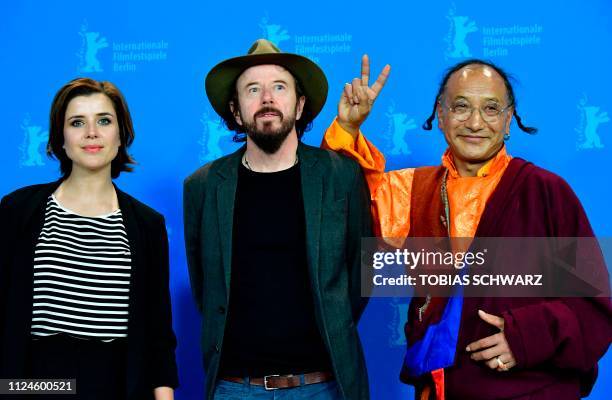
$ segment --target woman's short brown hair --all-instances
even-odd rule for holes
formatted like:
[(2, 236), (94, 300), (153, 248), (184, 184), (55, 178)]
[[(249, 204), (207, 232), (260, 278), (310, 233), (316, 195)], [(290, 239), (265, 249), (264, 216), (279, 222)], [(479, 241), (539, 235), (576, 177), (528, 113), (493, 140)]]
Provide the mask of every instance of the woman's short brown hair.
[(98, 81), (88, 78), (78, 78), (69, 82), (60, 89), (55, 96), (51, 107), (49, 137), (47, 148), (47, 155), (59, 160), (63, 179), (67, 178), (72, 170), (72, 162), (68, 157), (63, 147), (64, 143), (64, 123), (67, 106), (72, 99), (78, 96), (87, 96), (98, 93), (106, 95), (112, 102), (119, 126), (120, 146), (117, 155), (111, 164), (111, 178), (117, 178), (122, 171), (130, 172), (134, 169), (129, 164), (135, 164), (134, 159), (128, 154), (127, 149), (132, 143), (135, 136), (131, 116), (126, 102), (122, 94), (115, 85), (107, 81)]

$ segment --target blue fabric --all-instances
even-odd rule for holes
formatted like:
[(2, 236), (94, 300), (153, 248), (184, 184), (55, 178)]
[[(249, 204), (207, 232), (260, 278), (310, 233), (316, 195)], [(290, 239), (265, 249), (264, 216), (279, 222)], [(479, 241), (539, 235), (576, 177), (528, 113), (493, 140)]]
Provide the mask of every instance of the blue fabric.
[(457, 341), (463, 302), (463, 296), (459, 294), (450, 298), (447, 303), (441, 319), (438, 323), (429, 326), (423, 338), (407, 348), (406, 354), (404, 360), (404, 368), (411, 377), (418, 377), (434, 370), (451, 366), (454, 362)]
[(217, 382), (214, 393), (214, 400), (304, 400), (308, 399), (317, 400), (341, 400), (342, 398), (339, 387), (335, 380), (316, 384), (306, 385), (294, 388), (271, 390), (267, 390), (262, 386), (249, 385), (247, 378), (244, 383), (238, 383), (220, 380)]

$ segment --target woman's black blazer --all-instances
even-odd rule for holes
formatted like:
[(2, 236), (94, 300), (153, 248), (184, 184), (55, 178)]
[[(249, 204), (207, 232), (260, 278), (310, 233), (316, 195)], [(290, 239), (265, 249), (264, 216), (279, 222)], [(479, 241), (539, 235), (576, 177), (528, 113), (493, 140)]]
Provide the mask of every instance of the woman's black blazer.
[[(131, 249), (132, 262), (130, 290), (126, 367), (127, 399), (153, 399), (153, 388), (161, 386), (177, 387), (178, 383), (175, 355), (176, 339), (172, 328), (171, 307), (169, 289), (169, 263), (167, 235), (163, 216), (132, 197), (116, 188), (118, 199)], [(25, 187), (5, 196), (0, 203), (0, 378), (25, 378), (29, 354), (33, 296), (33, 262), (35, 246), (44, 221), (47, 198), (59, 187), (59, 182)]]

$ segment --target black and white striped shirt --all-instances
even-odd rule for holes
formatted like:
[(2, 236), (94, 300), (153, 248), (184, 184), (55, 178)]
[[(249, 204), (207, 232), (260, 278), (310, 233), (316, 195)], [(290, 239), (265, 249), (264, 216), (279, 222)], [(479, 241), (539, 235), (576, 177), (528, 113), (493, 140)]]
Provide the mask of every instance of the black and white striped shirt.
[(33, 286), (33, 309), (31, 331), (32, 336), (46, 336), (62, 333), (79, 338), (97, 339), (105, 341), (127, 337), (129, 286), (131, 274), (131, 253), (127, 235), (120, 210), (102, 216), (92, 217), (81, 216), (65, 208), (51, 194), (47, 203), (44, 225), (35, 248)]

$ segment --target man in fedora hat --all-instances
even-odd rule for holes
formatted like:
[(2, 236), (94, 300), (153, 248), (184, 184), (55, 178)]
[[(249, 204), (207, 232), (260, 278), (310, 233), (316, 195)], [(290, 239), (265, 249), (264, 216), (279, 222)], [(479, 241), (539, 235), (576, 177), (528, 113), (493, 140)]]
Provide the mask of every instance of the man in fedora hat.
[(224, 399), (274, 398), (274, 390), (284, 391), (289, 399), (368, 399), (369, 395), (366, 369), (356, 326), (367, 301), (360, 296), (360, 263), (361, 237), (371, 236), (368, 190), (357, 163), (336, 153), (302, 144), (300, 138), (326, 102), (328, 84), (323, 71), (312, 61), (299, 55), (284, 53), (268, 40), (259, 39), (250, 49), (247, 55), (223, 61), (212, 69), (206, 77), (206, 93), (213, 107), (235, 134), (234, 141), (247, 141), (238, 151), (203, 166), (186, 179), (184, 187), (185, 238), (192, 290), (203, 318), (202, 347), (206, 372), (206, 397)]

